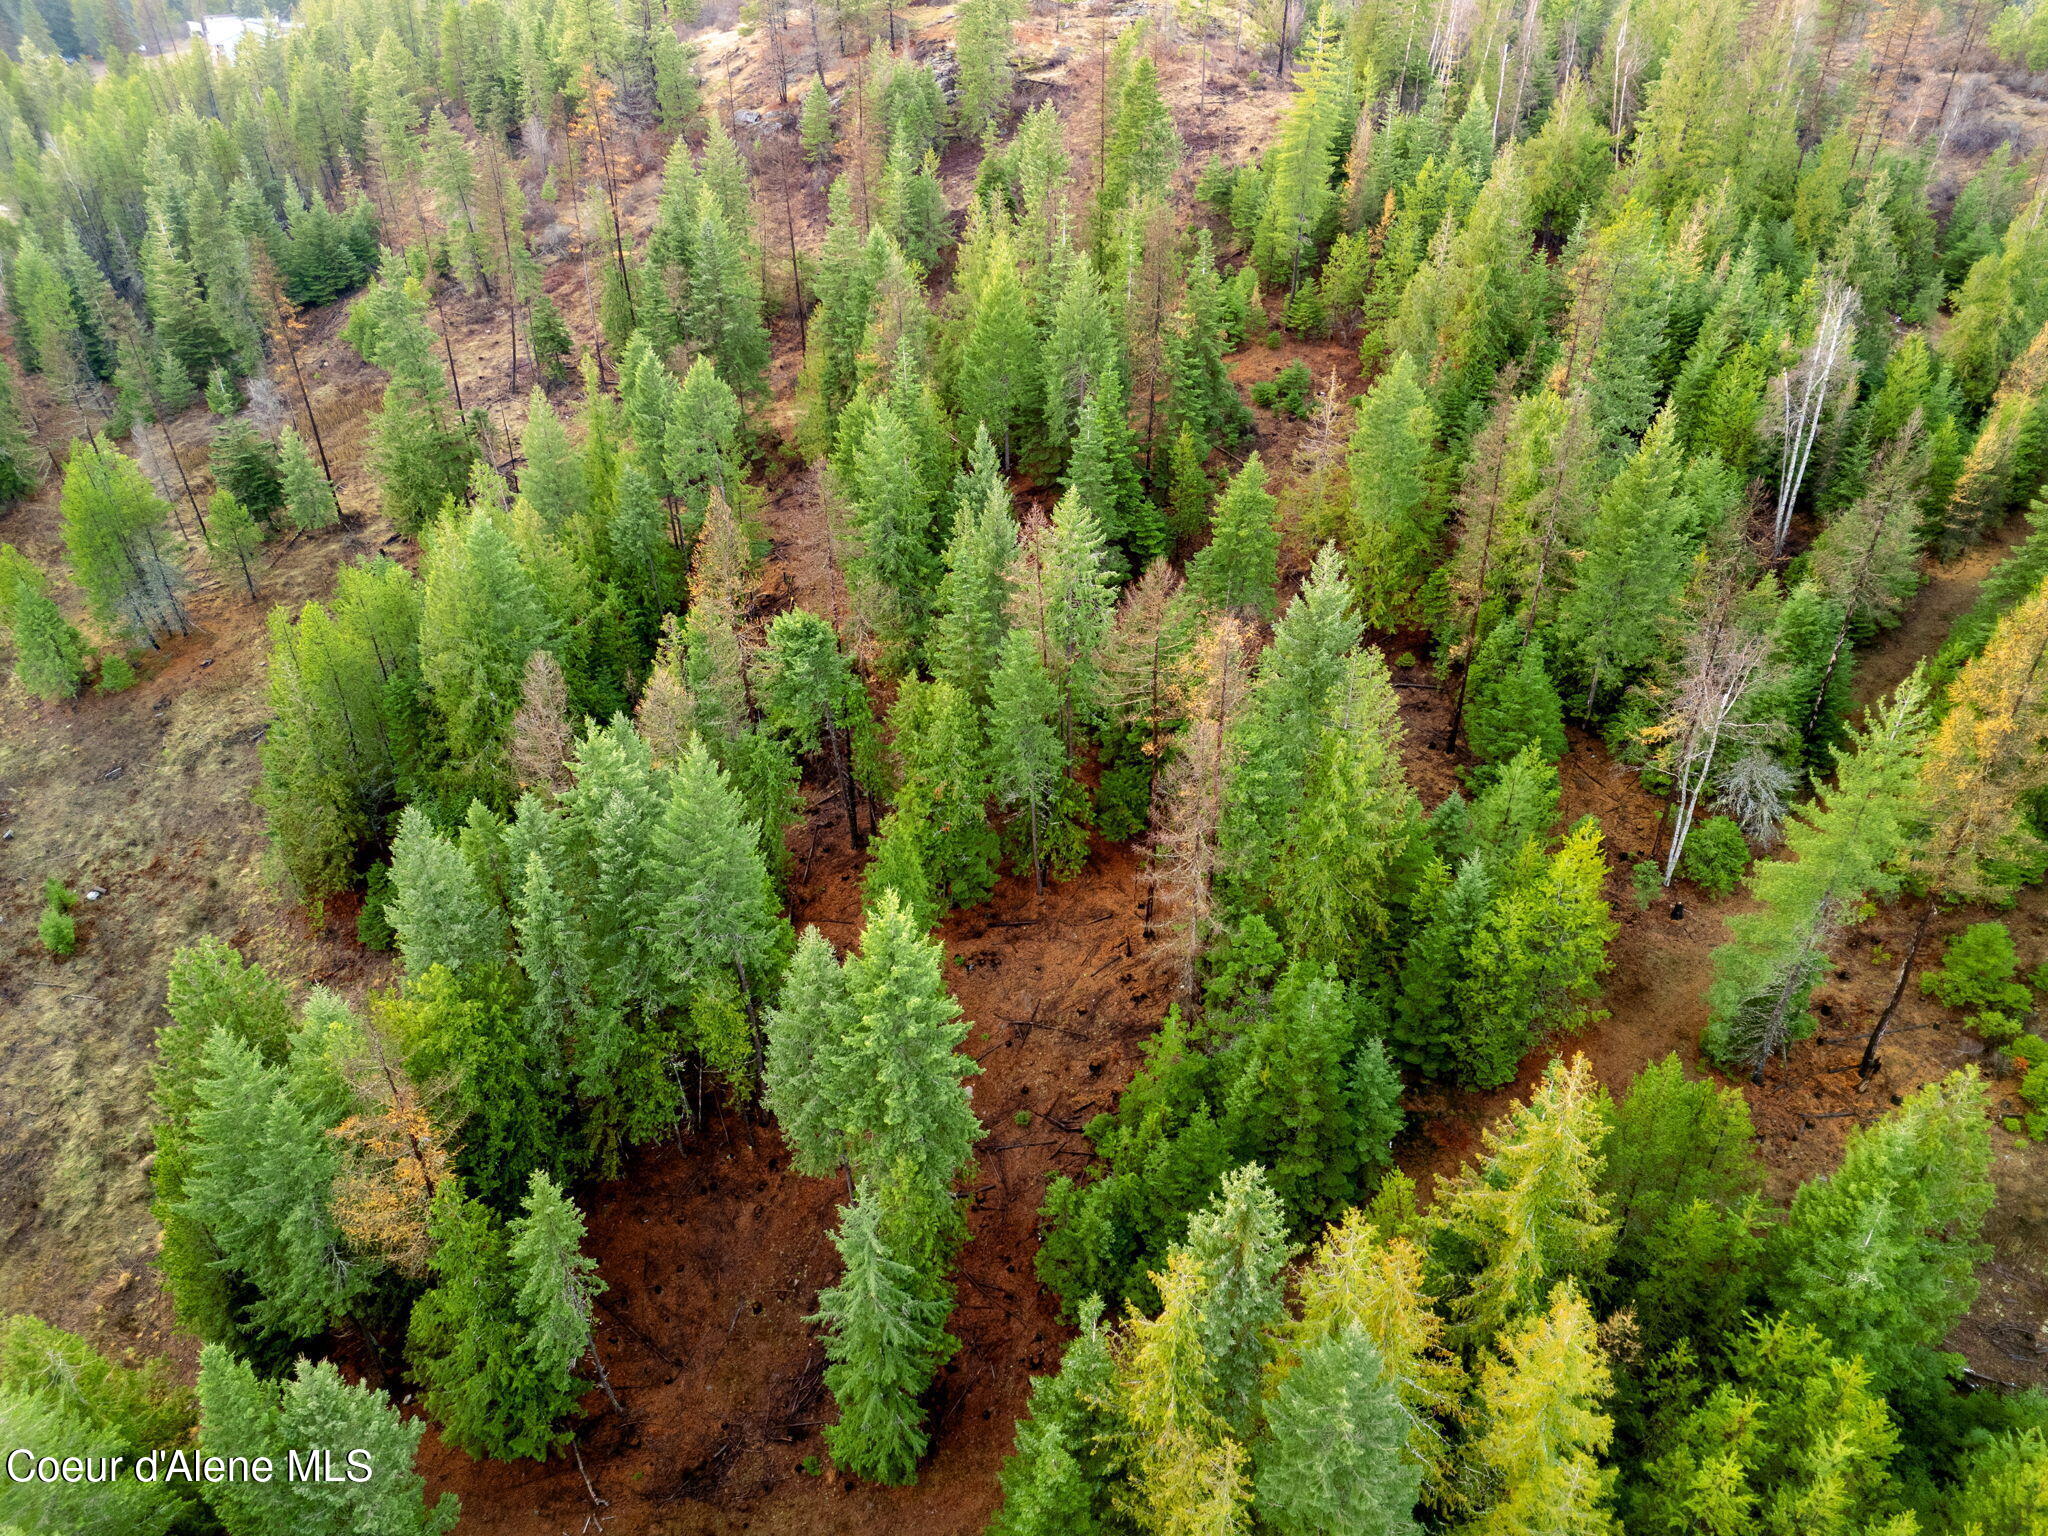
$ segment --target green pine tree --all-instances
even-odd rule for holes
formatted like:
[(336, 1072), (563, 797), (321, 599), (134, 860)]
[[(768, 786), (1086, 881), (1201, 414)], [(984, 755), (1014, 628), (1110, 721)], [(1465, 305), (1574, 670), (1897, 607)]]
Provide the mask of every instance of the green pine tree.
[(1271, 619), (1275, 602), (1279, 532), (1275, 517), (1278, 501), (1265, 491), (1266, 472), (1257, 452), (1250, 455), (1218, 499), (1212, 513), (1212, 541), (1188, 564), (1188, 589), (1215, 610)]

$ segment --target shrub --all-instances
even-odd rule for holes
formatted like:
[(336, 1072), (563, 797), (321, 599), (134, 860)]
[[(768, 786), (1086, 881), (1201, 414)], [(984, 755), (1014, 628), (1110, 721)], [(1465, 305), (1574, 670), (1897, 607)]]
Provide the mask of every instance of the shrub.
[(99, 666), (98, 691), (105, 693), (120, 692), (134, 685), (137, 680), (137, 674), (125, 654), (116, 651), (102, 654)]
[(1680, 862), (1680, 873), (1704, 891), (1715, 896), (1727, 896), (1736, 890), (1751, 859), (1751, 850), (1739, 827), (1731, 818), (1714, 815), (1699, 823), (1688, 838)]
[(1947, 943), (1941, 968), (1923, 973), (1919, 982), (1925, 994), (1952, 1008), (2024, 1016), (2033, 1006), (2029, 987), (2015, 980), (2018, 964), (2009, 929), (2001, 922), (1971, 924)]
[(1261, 381), (1252, 387), (1254, 403), (1299, 418), (1305, 418), (1309, 410), (1309, 402), (1313, 389), (1313, 378), (1305, 363), (1297, 358), (1271, 380)]
[(75, 920), (72, 913), (78, 901), (78, 897), (55, 878), (46, 879), (44, 890), (44, 906), (38, 921), (38, 936), (46, 951), (57, 956), (68, 956), (75, 951), (77, 941)]
[(2031, 1034), (2023, 1034), (2006, 1047), (2007, 1053), (2024, 1069), (2018, 1092), (2028, 1111), (2014, 1128), (2031, 1139), (2039, 1140), (2048, 1134), (2048, 1041)]

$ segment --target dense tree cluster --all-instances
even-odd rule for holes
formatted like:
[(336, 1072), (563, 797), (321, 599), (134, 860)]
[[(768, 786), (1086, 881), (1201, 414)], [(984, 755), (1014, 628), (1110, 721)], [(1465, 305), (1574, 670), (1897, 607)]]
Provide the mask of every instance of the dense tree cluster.
[[(0, 623), (25, 692), (55, 702), (191, 629), (194, 589), (258, 601), (268, 540), (382, 517), (412, 548), (339, 566), (328, 597), (272, 612), (260, 800), (279, 874), (400, 961), (392, 986), (359, 1003), (289, 985), (211, 938), (175, 955), (158, 1049), (152, 1177), (164, 1283), (201, 1352), (197, 1398), (26, 1319), (0, 1330), (0, 1424), (98, 1449), (281, 1447), (338, 1435), (408, 1469), (422, 1426), (316, 1357), (334, 1332), (392, 1341), (442, 1438), (477, 1457), (545, 1459), (570, 1444), (588, 1391), (610, 1394), (580, 1207), (646, 1148), (719, 1114), (772, 1117), (796, 1175), (842, 1182), (837, 1279), (816, 1294), (833, 1461), (856, 1477), (907, 1484), (926, 1452), (982, 1126), (942, 937), (950, 913), (1075, 878), (1103, 842), (1143, 841), (1146, 922), (1181, 986), (1135, 1077), (1045, 1195), (1036, 1270), (1080, 1328), (1019, 1426), (995, 1533), (1381, 1532), (1991, 1536), (2037, 1517), (2048, 1413), (2036, 1395), (1962, 1394), (1944, 1340), (1972, 1300), (1991, 1188), (1986, 1085), (1967, 1072), (1927, 1085), (1853, 1133), (1840, 1168), (1769, 1204), (1742, 1094), (1657, 1063), (1614, 1099), (1582, 1058), (1555, 1059), (1423, 1211), (1394, 1158), (1416, 1084), (1498, 1089), (1599, 1014), (1613, 919), (1604, 828), (1566, 815), (1559, 763), (1593, 739), (1667, 803), (1632, 883), (1645, 902), (1678, 880), (1753, 897), (1713, 956), (1706, 1058), (1755, 1078), (1802, 1037), (1834, 944), (1876, 901), (1909, 897), (1915, 926), (1862, 1062), (1867, 1077), (1939, 914), (2013, 892), (2048, 869), (2048, 192), (2002, 148), (1956, 176), (1952, 206), (1900, 113), (1921, 6), (1809, 26), (1728, 0), (1611, 8), (1245, 5), (1249, 44), (1289, 87), (1273, 142), (1175, 187), (1186, 151), (1152, 25), (1123, 26), (1075, 76), (1083, 103), (1016, 105), (1012, 0), (963, 0), (946, 59), (901, 47), (899, 17), (869, 0), (743, 6), (789, 121), (758, 135), (705, 106), (680, 6), (549, 0), (313, 0), (237, 49), (136, 57), (173, 18), (153, 0), (42, 0), (0, 20), (0, 190), (20, 221), (0, 246), (14, 345), (0, 368), (0, 504), (40, 489), (30, 402), (46, 399), (77, 438), (49, 463), (71, 588), (0, 544)], [(313, 1486), (135, 1489), (122, 1531), (445, 1530), (409, 1471), (360, 1496)], [(1860, 715), (1851, 706), (1858, 647), (1898, 622), (1923, 575), (2032, 503), (2035, 530), (1998, 565), (1937, 656)], [(843, 604), (794, 606), (763, 585), (764, 509), (791, 448), (809, 460)], [(383, 383), (356, 465), (336, 465), (300, 359), (305, 310), (348, 303), (332, 330)], [(861, 855), (862, 923), (843, 951), (785, 914), (800, 823)], [(1279, 445), (1240, 395), (1231, 356), (1261, 336), (1357, 355), (1356, 393), (1294, 360), (1253, 395), (1289, 425)], [(65, 1490), (0, 1491), (0, 1526), (90, 1528)], [(1950, 950), (1956, 978), (1994, 970), (2013, 1037), (2028, 991), (1982, 937)], [(1991, 23), (1990, 46), (2030, 62), (2048, 51), (2038, 2)], [(456, 355), (453, 306), (505, 332), (489, 379)], [(1448, 711), (1421, 740), (1396, 689), (1428, 675)], [(1426, 751), (1454, 762), (1461, 787), (1425, 806), (1409, 768)], [(1182, 10), (1206, 93), (1217, 15)], [(804, 176), (828, 214), (814, 251), (797, 246)], [(636, 207), (630, 166), (658, 137), (659, 187)], [(800, 345), (789, 442), (769, 394)], [(173, 438), (205, 425), (200, 485)], [(2048, 1086), (2048, 1045), (2011, 1047)]]

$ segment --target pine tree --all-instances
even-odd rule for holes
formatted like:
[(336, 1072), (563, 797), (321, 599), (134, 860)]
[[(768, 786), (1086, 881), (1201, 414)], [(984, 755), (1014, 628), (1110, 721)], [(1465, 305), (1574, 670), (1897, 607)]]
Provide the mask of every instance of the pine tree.
[(1615, 1220), (1614, 1269), (1623, 1276), (1647, 1271), (1667, 1224), (1698, 1200), (1723, 1209), (1735, 1207), (1761, 1183), (1747, 1102), (1737, 1090), (1706, 1081), (1688, 1080), (1675, 1053), (1644, 1068), (1615, 1109), (1613, 1127), (1604, 1146), (1600, 1191)]
[(319, 469), (305, 443), (293, 427), (287, 424), (280, 436), (281, 491), (284, 505), (293, 527), (302, 531), (313, 531), (336, 524), (340, 515), (334, 488)]
[(212, 1343), (202, 1351), (199, 1377), (200, 1453), (225, 1458), (268, 1457), (281, 1468), (290, 1452), (327, 1448), (337, 1457), (334, 1472), (345, 1474), (343, 1451), (362, 1453), (376, 1471), (370, 1482), (275, 1476), (269, 1480), (224, 1480), (209, 1489), (209, 1501), (230, 1536), (260, 1536), (286, 1528), (313, 1536), (341, 1536), (371, 1528), (395, 1536), (436, 1536), (453, 1528), (459, 1517), (458, 1499), (447, 1492), (429, 1506), (423, 1478), (412, 1469), (424, 1422), (404, 1417), (383, 1391), (347, 1382), (332, 1363), (300, 1360), (293, 1376), (281, 1382), (264, 1381), (250, 1365)]
[(1187, 566), (1188, 589), (1214, 609), (1235, 612), (1241, 617), (1271, 619), (1276, 589), (1279, 532), (1275, 517), (1277, 501), (1265, 491), (1265, 470), (1256, 452), (1250, 455), (1216, 502), (1212, 515), (1212, 540)]
[(700, 198), (690, 290), (689, 332), (711, 359), (719, 375), (738, 396), (747, 397), (761, 392), (769, 356), (769, 338), (762, 317), (762, 296), (745, 229), (708, 189)]
[(1885, 1120), (1852, 1133), (1838, 1170), (1800, 1186), (1775, 1240), (1776, 1273), (1770, 1296), (1788, 1321), (1809, 1325), (1844, 1356), (1860, 1356), (1879, 1392), (1927, 1391), (1958, 1372), (1960, 1360), (1939, 1348), (1977, 1294), (1973, 1268), (1988, 1252), (1977, 1238), (1993, 1196), (1989, 1174), (1991, 1153), (1983, 1086), (1970, 1068), (1916, 1090)]
[(1459, 1407), (1464, 1383), (1459, 1359), (1443, 1346), (1443, 1324), (1424, 1285), (1424, 1256), (1408, 1232), (1413, 1226), (1412, 1185), (1391, 1174), (1371, 1208), (1355, 1207), (1328, 1229), (1297, 1275), (1298, 1315), (1282, 1325), (1267, 1376), (1268, 1393), (1283, 1386), (1306, 1350), (1355, 1330), (1363, 1331), (1378, 1353), (1380, 1374), (1397, 1395), (1405, 1423), (1403, 1438), (1407, 1461), (1420, 1470), (1431, 1504), (1455, 1508), (1463, 1497), (1451, 1490), (1462, 1470), (1454, 1464), (1447, 1426)]
[(1436, 421), (1412, 359), (1404, 353), (1373, 386), (1361, 403), (1350, 443), (1351, 491), (1348, 550), (1360, 589), (1360, 607), (1368, 624), (1396, 628), (1428, 615), (1424, 584), (1437, 559), (1436, 545), (1442, 518), (1433, 483)]
[(1112, 216), (1125, 208), (1135, 196), (1157, 194), (1184, 157), (1185, 150), (1160, 92), (1156, 67), (1150, 57), (1142, 55), (1126, 70), (1115, 100), (1114, 124), (1105, 149), (1097, 206), (1098, 244), (1106, 237)]
[(1610, 1106), (1585, 1057), (1575, 1055), (1569, 1064), (1554, 1060), (1528, 1102), (1484, 1134), (1485, 1161), (1478, 1167), (1467, 1165), (1438, 1197), (1431, 1210), (1432, 1246), (1445, 1268), (1461, 1279), (1449, 1301), (1465, 1337), (1485, 1340), (1557, 1306), (1555, 1287), (1560, 1281), (1598, 1282), (1612, 1246), (1614, 1227), (1598, 1191)]
[(1013, 88), (1009, 58), (1018, 11), (1012, 0), (970, 0), (958, 14), (955, 43), (957, 67), (954, 104), (957, 133), (963, 138), (979, 135), (1006, 113)]
[(834, 1236), (845, 1270), (838, 1285), (820, 1293), (814, 1321), (827, 1329), (825, 1384), (839, 1410), (839, 1420), (825, 1429), (826, 1443), (835, 1461), (852, 1475), (887, 1484), (909, 1484), (928, 1442), (916, 1400), (958, 1343), (943, 1330), (950, 1301), (925, 1295), (917, 1269), (894, 1254), (885, 1238), (879, 1200), (872, 1195), (841, 1209), (841, 1224)]
[(260, 547), (263, 535), (246, 506), (229, 490), (221, 489), (210, 498), (206, 545), (217, 576), (229, 580), (239, 577), (252, 601), (257, 596), (249, 559)]
[(1111, 626), (1114, 589), (1099, 519), (1070, 491), (1055, 507), (1049, 524), (1032, 529), (1026, 538), (1014, 585), (1012, 621), (1029, 636), (1057, 693), (1062, 737), (1071, 752), (1078, 730), (1094, 721), (1099, 705), (1100, 678), (1099, 653)]

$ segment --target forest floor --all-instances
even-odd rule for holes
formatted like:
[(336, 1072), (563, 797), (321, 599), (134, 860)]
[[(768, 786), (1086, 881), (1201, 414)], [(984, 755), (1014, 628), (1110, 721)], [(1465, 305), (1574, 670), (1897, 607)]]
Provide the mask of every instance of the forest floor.
[[(478, 1465), (427, 1436), (422, 1459), (432, 1483), (462, 1495), (466, 1529), (523, 1536), (598, 1528), (613, 1532), (970, 1533), (985, 1523), (1030, 1374), (1054, 1366), (1066, 1332), (1032, 1272), (1037, 1207), (1047, 1178), (1085, 1167), (1087, 1118), (1114, 1105), (1173, 991), (1169, 961), (1146, 939), (1146, 868), (1133, 849), (1100, 843), (1079, 877), (1040, 893), (1018, 879), (941, 927), (976, 1061), (975, 1101), (987, 1130), (959, 1270), (958, 1351), (932, 1392), (933, 1451), (914, 1490), (877, 1489), (822, 1472), (823, 1361), (804, 1320), (837, 1267), (828, 1233), (841, 1186), (790, 1174), (774, 1130), (730, 1109), (641, 1154), (620, 1181), (581, 1192), (602, 1277), (599, 1343), (628, 1415), (596, 1412), (580, 1434), (581, 1461)], [(381, 380), (338, 340), (339, 309), (309, 313), (301, 348), (342, 496), (357, 526), (268, 544), (254, 603), (194, 566), (193, 632), (140, 660), (134, 689), (47, 707), (8, 693), (0, 736), (0, 1306), (187, 1360), (148, 1262), (158, 1239), (147, 1206), (149, 1064), (168, 962), (177, 945), (211, 932), (287, 975), (358, 995), (392, 981), (391, 960), (354, 943), (352, 901), (309, 916), (270, 878), (254, 790), (265, 718), (266, 608), (324, 598), (341, 561), (411, 552), (379, 516), (361, 463)], [(1713, 901), (1686, 887), (1645, 912), (1631, 898), (1627, 866), (1655, 844), (1659, 803), (1595, 741), (1576, 734), (1562, 769), (1565, 815), (1602, 818), (1617, 922), (1603, 1019), (1551, 1049), (1585, 1052), (1612, 1089), (1670, 1051), (1695, 1061), (1712, 950), (1744, 898)], [(1823, 1031), (1746, 1088), (1775, 1195), (1832, 1166), (1850, 1127), (1877, 1118), (1899, 1094), (1987, 1053), (1948, 1013), (1910, 991), (1875, 1084), (1855, 1092), (1860, 1036), (1884, 1000), (1912, 914), (1891, 908), (1851, 933), (1816, 1000)], [(1982, 1293), (1953, 1342), (1993, 1381), (2048, 1383), (2048, 1153), (1994, 1129), (1999, 1190)], [(845, 614), (822, 487), (787, 454), (769, 476), (763, 523), (773, 543), (760, 606)], [(1184, 44), (1161, 67), (1189, 152), (1184, 179), (1213, 148), (1231, 160), (1268, 141), (1286, 94)], [(1137, 13), (1098, 5), (1080, 17), (1022, 27), (1025, 101), (1058, 100), (1079, 160), (1094, 144), (1093, 47)], [(845, 946), (858, 935), (860, 869), (836, 801), (820, 800), (798, 833), (793, 914)], [(1398, 1159), (1426, 1185), (1477, 1152), (1482, 1129), (1525, 1092), (1548, 1058), (1539, 1052), (1513, 1085), (1488, 1093), (1418, 1090)], [(1990, 544), (1931, 574), (1901, 625), (1858, 658), (1861, 697), (1882, 693), (1937, 645), (1999, 552)], [(739, 35), (728, 0), (697, 23), (711, 108), (764, 131), (791, 119), (760, 38)], [(468, 404), (482, 404), (509, 445), (524, 415), (499, 312), (454, 295), (444, 317)], [(1426, 667), (1397, 667), (1412, 783), (1430, 805), (1456, 785), (1459, 760), (1440, 750), (1451, 703)], [(1969, 126), (2035, 143), (2048, 133), (2038, 79), (1966, 72)], [(1290, 341), (1240, 352), (1232, 369), (1246, 388), (1300, 358), (1347, 395), (1362, 386), (1353, 346)], [(77, 954), (53, 961), (33, 937), (42, 879), (53, 874), (84, 894)], [(60, 555), (55, 486), (0, 515), (0, 537), (46, 565)], [(658, 186), (659, 144), (624, 138), (623, 227), (645, 230)], [(2025, 965), (2048, 959), (2048, 897), (2035, 888), (2008, 914)], [(790, 194), (796, 242), (811, 248), (824, 224), (824, 174), (802, 172)], [(180, 460), (203, 501), (211, 421), (197, 410), (173, 425)], [(785, 432), (801, 337), (778, 324), (770, 430)], [(572, 257), (552, 266), (548, 284), (580, 337), (591, 339), (582, 269)], [(1256, 448), (1280, 474), (1304, 427), (1259, 409)], [(936, 5), (896, 13), (913, 49), (946, 37), (951, 11)], [(573, 235), (538, 211), (535, 244), (561, 257)], [(1932, 66), (1911, 99), (1926, 119), (1946, 74)], [(957, 152), (943, 169), (957, 205), (972, 169)], [(1937, 936), (1986, 915), (1965, 910), (1942, 919)], [(1993, 1084), (2000, 1114), (2015, 1100), (2010, 1081)], [(1383, 637), (1391, 658), (1415, 637)]]

